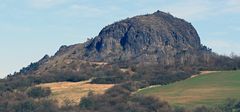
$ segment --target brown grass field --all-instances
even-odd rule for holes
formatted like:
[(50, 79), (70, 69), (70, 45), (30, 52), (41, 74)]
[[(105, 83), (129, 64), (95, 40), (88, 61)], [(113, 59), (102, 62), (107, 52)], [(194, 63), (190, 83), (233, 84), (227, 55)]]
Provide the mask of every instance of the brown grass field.
[(87, 96), (88, 92), (91, 91), (95, 93), (93, 94), (102, 94), (108, 89), (114, 86), (113, 84), (90, 84), (89, 81), (84, 81), (80, 82), (65, 82), (49, 83), (37, 85), (38, 86), (44, 87), (48, 87), (51, 89), (52, 93), (50, 97), (50, 99), (56, 100), (60, 106), (64, 104), (64, 102), (67, 102), (73, 104), (71, 105), (77, 104), (79, 103), (82, 97)]

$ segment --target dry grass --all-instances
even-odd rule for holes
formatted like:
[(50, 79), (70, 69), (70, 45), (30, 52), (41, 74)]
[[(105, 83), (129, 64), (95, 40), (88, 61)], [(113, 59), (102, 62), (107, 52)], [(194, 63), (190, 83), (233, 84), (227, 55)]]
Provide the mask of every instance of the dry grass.
[(48, 87), (51, 89), (52, 93), (52, 94), (50, 97), (51, 99), (56, 100), (59, 104), (60, 106), (64, 104), (65, 101), (71, 102), (73, 104), (77, 104), (80, 102), (81, 98), (87, 95), (90, 90), (96, 94), (103, 94), (105, 91), (115, 85), (111, 84), (90, 84), (89, 81), (83, 81), (81, 82), (65, 82), (49, 83), (37, 85), (43, 87)]

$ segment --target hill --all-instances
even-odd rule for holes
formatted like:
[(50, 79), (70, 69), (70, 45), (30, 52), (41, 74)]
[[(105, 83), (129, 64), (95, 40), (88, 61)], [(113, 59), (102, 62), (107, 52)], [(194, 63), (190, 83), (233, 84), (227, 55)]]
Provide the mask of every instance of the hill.
[(240, 71), (223, 71), (221, 72), (210, 73), (208, 74), (202, 75), (185, 80), (170, 84), (169, 85), (157, 86), (151, 88), (147, 88), (139, 91), (138, 94), (143, 94), (149, 96), (155, 96), (161, 99), (163, 99), (174, 105), (192, 106), (201, 105), (212, 105), (217, 104), (222, 102), (228, 98), (233, 98), (240, 99)]
[[(238, 82), (225, 82), (219, 76), (203, 78), (195, 77), (186, 83), (178, 82), (174, 84), (169, 84), (189, 78), (200, 70), (217, 70), (236, 69), (240, 68), (240, 63), (233, 58), (225, 56), (221, 56), (214, 53), (208, 48), (201, 44), (200, 38), (192, 24), (182, 19), (175, 17), (168, 13), (157, 11), (156, 13), (137, 16), (116, 22), (103, 28), (97, 36), (83, 43), (67, 46), (63, 46), (52, 56), (45, 55), (42, 59), (23, 68), (19, 72), (0, 80), (0, 111), (9, 112), (19, 111), (28, 112), (40, 112), (44, 111), (55, 112), (67, 112), (71, 111), (92, 112), (123, 112), (127, 111), (138, 112), (172, 112), (172, 108), (167, 102), (159, 101), (159, 99), (152, 97), (139, 96), (132, 93), (141, 88), (159, 84), (168, 86), (162, 86), (167, 90), (161, 93), (172, 91), (174, 92), (165, 94), (167, 99), (167, 95), (173, 96), (172, 101), (177, 101), (174, 103), (181, 103), (182, 99), (178, 99), (173, 95), (185, 95), (185, 93), (190, 95), (182, 98), (195, 99), (200, 99), (203, 101), (208, 101), (201, 97), (190, 96), (191, 93), (195, 94), (200, 93), (204, 95), (220, 95), (222, 97), (221, 93), (215, 93), (223, 90), (232, 91), (227, 94), (223, 94), (228, 96), (237, 96), (238, 92), (234, 90)], [(81, 102), (74, 105), (67, 105), (62, 108), (57, 107), (57, 103), (53, 101), (56, 99), (61, 103), (66, 98), (72, 100), (77, 101), (81, 98)], [(158, 88), (143, 91), (143, 93), (159, 97)], [(98, 93), (105, 93), (103, 94), (92, 94), (84, 97), (91, 87)], [(189, 93), (188, 88), (194, 85), (199, 86), (200, 90), (193, 88)], [(219, 79), (222, 83), (220, 91), (215, 84), (220, 84)], [(223, 79), (237, 79), (234, 77), (228, 76)], [(91, 80), (91, 82), (85, 83), (79, 81)], [(109, 88), (106, 92), (101, 86)], [(216, 78), (215, 83), (211, 80)], [(228, 86), (222, 84), (233, 84)], [(188, 102), (194, 105), (194, 102)], [(168, 87), (171, 90), (167, 91)]]
[[(40, 75), (44, 74), (48, 74), (53, 71), (62, 71), (66, 70), (72, 72), (78, 72), (82, 70), (82, 66), (81, 65), (87, 62), (95, 64), (96, 63), (105, 63), (111, 65), (123, 66), (127, 67), (132, 66), (137, 66), (143, 64), (157, 64), (163, 67), (170, 66), (200, 66), (215, 65), (216, 59), (212, 59), (216, 57), (216, 54), (212, 53), (210, 49), (205, 46), (201, 44), (200, 39), (197, 32), (191, 23), (179, 18), (175, 17), (168, 13), (157, 11), (156, 13), (137, 16), (119, 21), (105, 27), (100, 31), (99, 35), (94, 38), (88, 40), (87, 42), (68, 46), (63, 46), (58, 50), (54, 56), (50, 56), (46, 55), (40, 61), (31, 64), (27, 67), (23, 68), (18, 74), (36, 74)], [(231, 60), (226, 58), (227, 60)]]

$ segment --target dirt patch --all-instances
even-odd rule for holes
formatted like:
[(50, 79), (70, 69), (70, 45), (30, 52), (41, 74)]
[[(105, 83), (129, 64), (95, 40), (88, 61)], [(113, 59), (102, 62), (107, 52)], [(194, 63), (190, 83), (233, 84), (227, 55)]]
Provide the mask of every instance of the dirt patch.
[(119, 70), (130, 75), (132, 75), (136, 72), (134, 72), (129, 68), (122, 68)]
[(196, 77), (200, 75), (204, 75), (212, 73), (218, 72), (220, 71), (200, 71), (200, 73), (195, 75), (192, 75), (191, 78), (192, 78)]

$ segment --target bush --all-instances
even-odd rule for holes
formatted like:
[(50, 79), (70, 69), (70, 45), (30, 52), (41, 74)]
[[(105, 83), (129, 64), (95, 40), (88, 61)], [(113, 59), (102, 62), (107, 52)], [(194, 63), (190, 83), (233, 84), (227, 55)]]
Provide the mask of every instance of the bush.
[(159, 85), (157, 84), (163, 85), (175, 82), (181, 80), (187, 79), (187, 78), (191, 77), (192, 74), (196, 72), (192, 71), (187, 71), (185, 72), (179, 69), (172, 70), (170, 69), (158, 69), (161, 67), (158, 65), (147, 66), (139, 67), (138, 67), (135, 73), (131, 78), (131, 80), (136, 81), (146, 81), (147, 84), (154, 85)]
[(126, 75), (128, 74), (122, 72), (120, 69), (121, 68), (110, 68), (112, 67), (108, 68), (106, 67), (103, 69), (96, 69), (93, 74), (94, 78), (95, 77), (92, 81), (91, 83), (100, 84), (113, 84), (122, 83), (128, 80), (129, 80), (129, 75)]
[(17, 112), (33, 112), (36, 107), (36, 106), (35, 102), (31, 99), (27, 99), (24, 101), (19, 102), (12, 108)]
[(51, 93), (51, 92), (50, 88), (35, 87), (31, 88), (29, 88), (31, 89), (27, 91), (27, 95), (30, 97), (36, 98), (40, 98), (49, 96)]
[(102, 78), (104, 77), (98, 78), (94, 78), (91, 82), (91, 83), (98, 84), (115, 84), (120, 83), (124, 81), (125, 81), (124, 77), (120, 76), (118, 77), (106, 77)]
[(59, 108), (57, 107), (56, 103), (50, 100), (45, 100), (35, 101), (32, 99), (25, 99), (27, 100), (17, 102), (13, 105), (11, 109), (12, 109), (13, 112), (59, 112)]
[(240, 101), (235, 99), (227, 99), (224, 104), (220, 105), (218, 108), (223, 111), (226, 112), (240, 112)]
[(79, 103), (80, 108), (84, 109), (88, 109), (94, 106), (94, 102), (95, 101), (91, 100), (91, 97), (95, 96), (93, 95), (95, 94), (91, 91), (89, 92), (87, 97), (83, 97), (81, 100), (80, 105)]
[(160, 101), (157, 99), (152, 97), (138, 96), (132, 95), (128, 88), (123, 87), (123, 85), (117, 85), (110, 89), (103, 95), (90, 95), (87, 97), (85, 97), (81, 100), (80, 105), (80, 109), (83, 110), (93, 112), (93, 111), (96, 112), (172, 112), (172, 110), (170, 106), (165, 102)]

